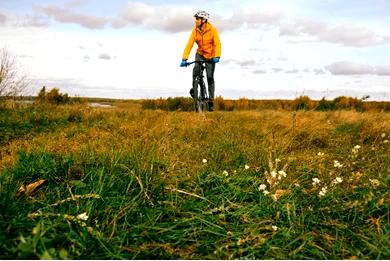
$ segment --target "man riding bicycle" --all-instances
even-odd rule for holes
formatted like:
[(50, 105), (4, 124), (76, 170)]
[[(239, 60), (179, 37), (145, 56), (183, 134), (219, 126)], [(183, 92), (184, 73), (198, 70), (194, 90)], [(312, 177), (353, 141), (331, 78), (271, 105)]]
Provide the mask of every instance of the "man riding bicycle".
[[(181, 67), (187, 66), (187, 60), (193, 46), (194, 42), (196, 42), (198, 46), (195, 57), (195, 61), (208, 61), (213, 63), (206, 63), (206, 70), (208, 87), (209, 95), (209, 111), (214, 111), (214, 99), (215, 85), (214, 78), (215, 64), (218, 63), (221, 56), (221, 44), (218, 33), (217, 29), (208, 22), (210, 16), (207, 12), (203, 11), (198, 11), (194, 16), (196, 20), (195, 22), (195, 26), (192, 30), (192, 32), (184, 51), (182, 58)], [(193, 86), (190, 92), (192, 97), (195, 89), (193, 88), (197, 88), (197, 84), (196, 77), (199, 73), (200, 69), (200, 64), (196, 63), (193, 70)]]

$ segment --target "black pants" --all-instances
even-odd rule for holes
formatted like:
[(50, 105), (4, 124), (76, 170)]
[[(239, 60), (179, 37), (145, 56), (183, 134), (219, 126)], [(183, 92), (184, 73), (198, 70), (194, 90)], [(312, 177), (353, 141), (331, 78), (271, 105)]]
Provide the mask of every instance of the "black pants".
[[(208, 87), (209, 99), (209, 101), (214, 101), (215, 85), (214, 79), (215, 63), (206, 63), (206, 71)], [(199, 73), (200, 69), (200, 65), (199, 64), (195, 64), (193, 70), (193, 86), (194, 90), (198, 87), (197, 84), (196, 77)], [(210, 60), (205, 58), (201, 55), (197, 53), (196, 52), (195, 60), (198, 61), (210, 61)]]

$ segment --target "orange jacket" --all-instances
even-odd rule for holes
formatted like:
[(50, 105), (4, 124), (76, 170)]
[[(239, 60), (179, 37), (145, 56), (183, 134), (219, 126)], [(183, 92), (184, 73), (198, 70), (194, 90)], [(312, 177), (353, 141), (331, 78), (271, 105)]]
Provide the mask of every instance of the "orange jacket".
[(203, 56), (207, 59), (211, 59), (214, 57), (221, 57), (221, 44), (218, 32), (216, 28), (209, 23), (203, 24), (202, 30), (195, 26), (192, 31), (190, 38), (185, 48), (183, 55), (183, 59), (187, 60), (193, 46), (194, 42), (196, 42), (198, 46), (197, 53)]

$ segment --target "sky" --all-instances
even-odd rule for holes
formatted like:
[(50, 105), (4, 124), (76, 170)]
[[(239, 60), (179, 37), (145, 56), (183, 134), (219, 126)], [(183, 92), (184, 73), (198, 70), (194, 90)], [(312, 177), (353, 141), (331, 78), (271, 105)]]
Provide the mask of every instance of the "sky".
[[(216, 95), (231, 99), (244, 97), (252, 99), (293, 99), (305, 94), (313, 99), (331, 99), (341, 96), (362, 97), (369, 94), (371, 100), (390, 100), (390, 0), (324, 0), (318, 1), (296, 0), (197, 0), (181, 1), (141, 0), (137, 1), (119, 0), (0, 0), (0, 48), (5, 48), (16, 56), (21, 73), (27, 74), (31, 82), (27, 94), (36, 95), (43, 85), (48, 89), (57, 88), (71, 96), (133, 99), (188, 96), (192, 81), (192, 67), (179, 67), (183, 52), (195, 22), (193, 16), (199, 9), (210, 13), (210, 21), (219, 31), (222, 47), (222, 56), (215, 69)], [(188, 60), (193, 60), (197, 48), (195, 44)]]

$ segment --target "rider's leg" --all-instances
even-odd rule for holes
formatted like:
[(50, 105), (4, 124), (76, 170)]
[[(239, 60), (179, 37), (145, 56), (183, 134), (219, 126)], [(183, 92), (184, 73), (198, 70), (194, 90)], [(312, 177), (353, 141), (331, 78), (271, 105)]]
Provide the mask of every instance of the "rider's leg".
[[(195, 100), (196, 97), (198, 97), (198, 76), (200, 72), (201, 68), (200, 69), (200, 64), (196, 63), (194, 64), (193, 73), (192, 88), (190, 92), (191, 95), (194, 100)], [(195, 60), (198, 60), (197, 54)]]
[(206, 70), (208, 86), (209, 100), (209, 110), (212, 111), (214, 110), (214, 100), (215, 86), (214, 75), (215, 67), (215, 63), (206, 63)]

